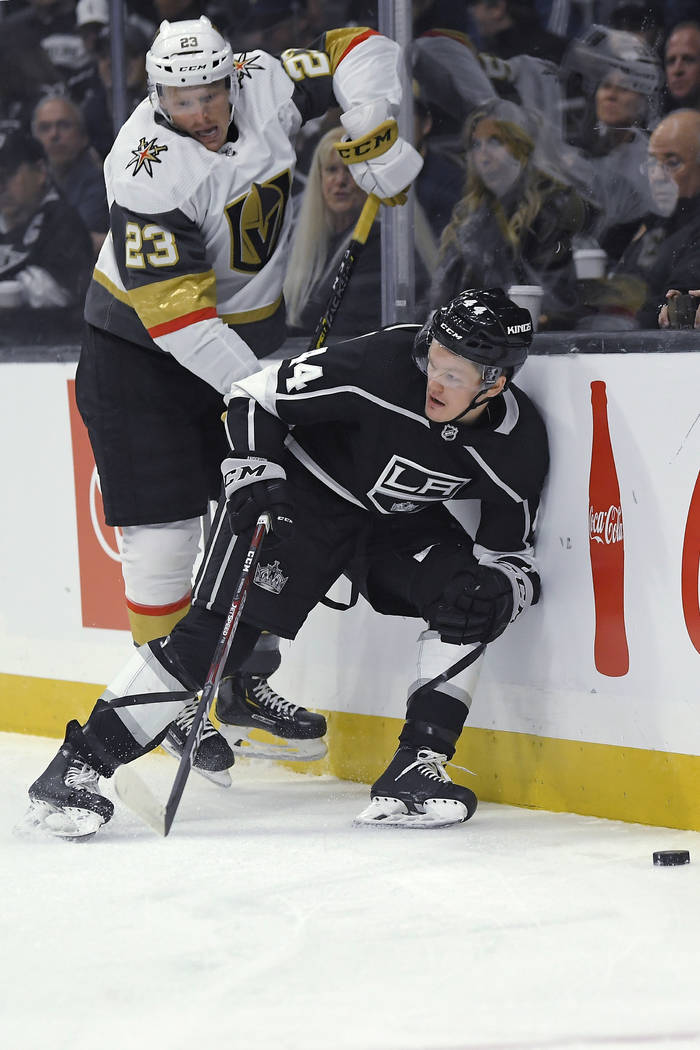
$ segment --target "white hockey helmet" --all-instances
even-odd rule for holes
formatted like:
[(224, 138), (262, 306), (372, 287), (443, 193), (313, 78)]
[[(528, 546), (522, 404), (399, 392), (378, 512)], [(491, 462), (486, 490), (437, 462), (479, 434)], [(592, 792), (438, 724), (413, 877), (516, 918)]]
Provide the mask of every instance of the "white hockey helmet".
[(155, 109), (168, 119), (168, 115), (162, 107), (160, 89), (165, 86), (189, 87), (208, 84), (227, 78), (229, 82), (229, 100), (233, 111), (238, 93), (238, 81), (235, 75), (232, 48), (207, 17), (173, 22), (163, 21), (146, 56), (146, 67), (150, 98)]
[(561, 65), (563, 73), (578, 72), (593, 88), (611, 72), (616, 72), (619, 76), (621, 85), (652, 100), (659, 94), (663, 84), (663, 70), (659, 59), (646, 43), (630, 32), (612, 29), (604, 25), (592, 24), (579, 38), (572, 41), (568, 48)]

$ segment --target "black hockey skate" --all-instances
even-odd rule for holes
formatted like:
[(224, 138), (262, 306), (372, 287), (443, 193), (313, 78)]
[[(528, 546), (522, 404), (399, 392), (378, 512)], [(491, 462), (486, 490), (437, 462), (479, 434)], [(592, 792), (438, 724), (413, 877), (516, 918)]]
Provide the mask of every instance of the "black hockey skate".
[(221, 732), (231, 744), (235, 752), (247, 757), (276, 760), (312, 761), (324, 757), (328, 750), (323, 739), (327, 729), (325, 718), (283, 698), (272, 689), (264, 676), (237, 674), (222, 681), (219, 688), (215, 713), (221, 724)]
[[(225, 739), (216, 729), (207, 716), (204, 722), (203, 733), (191, 768), (213, 782), (223, 787), (230, 787), (232, 782), (228, 770), (235, 762), (234, 753)], [(167, 752), (177, 759), (181, 757), (199, 702), (198, 698), (185, 705), (178, 716), (170, 725), (161, 745)]]
[(379, 826), (396, 826), (422, 829), (444, 827), (466, 821), (472, 816), (477, 806), (477, 798), (471, 790), (453, 783), (443, 767), (448, 758), (425, 747), (419, 749), (403, 745), (398, 748), (388, 767), (371, 788), (371, 804), (354, 819), (356, 824)]
[(78, 839), (94, 835), (100, 827), (111, 819), (114, 811), (113, 803), (99, 792), (99, 774), (80, 754), (82, 732), (79, 723), (73, 719), (67, 726), (66, 737), (57, 754), (44, 772), (29, 788), (31, 804), (23, 825), (24, 830), (38, 829), (66, 839)]

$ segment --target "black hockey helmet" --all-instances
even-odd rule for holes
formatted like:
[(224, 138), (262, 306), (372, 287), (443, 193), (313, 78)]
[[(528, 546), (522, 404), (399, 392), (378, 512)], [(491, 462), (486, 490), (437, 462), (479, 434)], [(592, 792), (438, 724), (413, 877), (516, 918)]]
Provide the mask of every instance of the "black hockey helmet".
[(462, 292), (446, 305), (435, 311), (417, 335), (414, 344), (412, 356), (421, 372), (426, 373), (429, 347), (434, 340), (451, 352), (476, 364), (484, 366), (484, 386), (491, 386), (503, 372), (509, 381), (525, 362), (533, 335), (532, 319), (529, 312), (512, 301), (501, 288), (469, 289)]

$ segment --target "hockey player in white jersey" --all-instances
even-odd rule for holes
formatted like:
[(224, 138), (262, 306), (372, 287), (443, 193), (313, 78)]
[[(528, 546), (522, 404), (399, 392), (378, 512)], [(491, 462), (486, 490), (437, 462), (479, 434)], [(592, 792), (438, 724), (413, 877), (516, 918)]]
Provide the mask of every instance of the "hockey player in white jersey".
[[(423, 164), (415, 150), (399, 136), (395, 119), (401, 99), (398, 45), (373, 30), (353, 27), (325, 32), (314, 48), (288, 50), (279, 58), (257, 51), (237, 55), (205, 16), (200, 19), (162, 24), (145, 59), (150, 93), (123, 125), (105, 164), (111, 228), (97, 261), (85, 308), (87, 323), (76, 383), (77, 403), (88, 430), (99, 473), (107, 524), (122, 528), (121, 558), (132, 634), (138, 645), (167, 633), (188, 609), (202, 516), (221, 488), (219, 465), (226, 449), (221, 419), (224, 395), (232, 382), (259, 369), (258, 359), (277, 349), (284, 338), (285, 318), (282, 294), (292, 220), (290, 198), (295, 161), (294, 138), (302, 124), (337, 103), (342, 108), (350, 170), (361, 188), (394, 204)], [(281, 751), (311, 758), (324, 753), (325, 719), (278, 697), (266, 681), (280, 661), (276, 639), (264, 635), (247, 667), (224, 685), (231, 720), (246, 730), (252, 713), (291, 745)], [(196, 768), (226, 783), (234, 754), (209, 722)], [(193, 710), (182, 712), (164, 744), (179, 754)], [(122, 716), (131, 725), (138, 723), (138, 711)]]
[[(379, 826), (437, 827), (469, 819), (477, 805), (473, 791), (451, 781), (444, 766), (454, 753), (476, 684), (481, 658), (466, 666), (478, 647), (496, 638), (539, 597), (539, 579), (534, 561), (534, 524), (548, 461), (546, 430), (536, 408), (510, 380), (524, 363), (532, 336), (531, 317), (498, 290), (465, 292), (435, 314), (426, 326), (401, 325), (300, 355), (233, 384), (225, 422), (231, 451), (222, 464), (225, 488), (196, 584), (192, 608), (168, 636), (140, 648), (99, 699), (85, 726), (69, 722), (64, 744), (48, 768), (29, 789), (37, 819), (67, 837), (91, 834), (112, 815), (113, 804), (99, 792), (98, 779), (155, 747), (183, 702), (170, 694), (202, 687), (248, 548), (248, 536), (262, 511), (270, 515), (271, 527), (228, 658), (228, 670), (242, 665), (263, 628), (291, 639), (340, 574), (348, 573), (374, 608), (384, 614), (420, 617), (428, 623), (420, 639), (419, 675), (409, 688), (406, 720), (395, 756), (371, 790), (371, 803), (357, 820)], [(473, 539), (444, 507), (445, 501), (480, 500), (480, 521)], [(143, 707), (138, 734), (130, 730), (114, 700), (159, 692), (164, 697)]]

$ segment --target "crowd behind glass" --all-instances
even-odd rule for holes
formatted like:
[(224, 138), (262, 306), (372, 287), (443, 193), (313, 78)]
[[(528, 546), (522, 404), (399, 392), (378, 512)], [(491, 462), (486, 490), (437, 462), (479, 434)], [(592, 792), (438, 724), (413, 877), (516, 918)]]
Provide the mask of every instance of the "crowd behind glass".
[[(413, 79), (414, 141), (425, 161), (414, 187), (416, 320), (466, 286), (540, 287), (539, 331), (623, 331), (700, 325), (700, 36), (696, 0), (466, 0), (425, 0), (413, 3), (413, 40), (409, 56)], [(0, 5), (0, 323), (2, 342), (78, 340), (85, 287), (110, 223), (101, 166), (114, 138), (109, 0), (4, 0)], [(295, 243), (286, 289), (290, 335), (312, 333), (364, 199), (332, 147), (343, 131), (335, 109), (303, 128), (298, 144), (299, 165), (294, 185)], [(132, 110), (147, 93), (144, 56), (158, 23), (207, 14), (240, 52), (310, 46), (324, 29), (346, 25), (378, 26), (377, 3), (255, 0), (127, 0), (124, 38), (127, 109)], [(381, 323), (379, 230), (376, 223), (334, 327), (334, 338), (351, 336)]]

